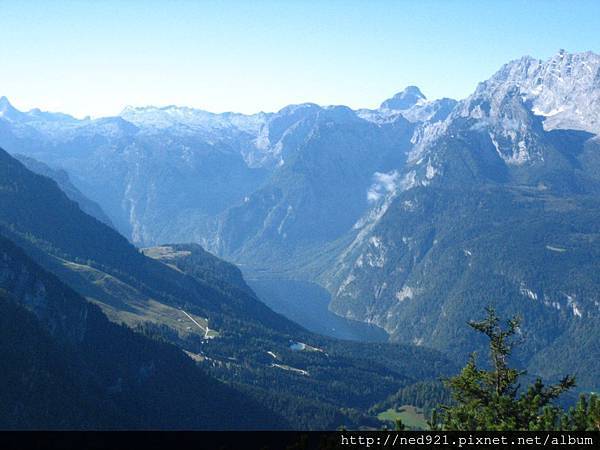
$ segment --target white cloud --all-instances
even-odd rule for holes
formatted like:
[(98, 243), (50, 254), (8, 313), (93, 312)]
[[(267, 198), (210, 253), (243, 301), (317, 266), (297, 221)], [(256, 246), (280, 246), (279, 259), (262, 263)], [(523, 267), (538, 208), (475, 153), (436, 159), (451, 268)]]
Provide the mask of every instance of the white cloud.
[(398, 176), (398, 172), (395, 170), (388, 173), (375, 172), (373, 176), (373, 182), (367, 193), (367, 199), (371, 204), (377, 201), (387, 194), (394, 191), (397, 186)]

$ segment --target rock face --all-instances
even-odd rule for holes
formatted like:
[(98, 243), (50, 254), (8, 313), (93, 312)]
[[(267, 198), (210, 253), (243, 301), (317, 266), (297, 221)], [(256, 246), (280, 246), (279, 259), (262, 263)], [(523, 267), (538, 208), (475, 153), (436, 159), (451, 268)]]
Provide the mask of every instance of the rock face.
[(598, 133), (600, 129), (600, 119), (598, 119), (598, 110), (600, 106), (600, 56), (590, 52), (571, 55), (562, 50), (546, 62), (527, 57), (507, 64), (489, 80), (479, 85), (473, 97), (486, 98), (493, 104), (497, 104), (512, 90), (518, 93), (533, 113), (544, 118), (544, 126), (546, 130), (559, 129), (575, 129)]

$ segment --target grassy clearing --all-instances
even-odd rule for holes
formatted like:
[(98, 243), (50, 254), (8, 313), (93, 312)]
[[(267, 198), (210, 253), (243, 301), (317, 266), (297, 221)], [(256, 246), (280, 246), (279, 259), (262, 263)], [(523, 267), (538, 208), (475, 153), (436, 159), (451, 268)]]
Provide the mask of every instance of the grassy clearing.
[(175, 251), (172, 247), (168, 246), (158, 246), (156, 247), (144, 248), (140, 251), (146, 256), (154, 259), (161, 260), (172, 260), (176, 259), (180, 257), (190, 256), (192, 252), (188, 251)]
[(198, 334), (206, 339), (218, 337), (219, 333), (215, 330), (209, 328), (209, 319), (188, 313), (176, 307), (159, 302), (144, 294), (134, 287), (111, 275), (86, 265), (65, 261), (64, 266), (88, 281), (82, 290), (87, 299), (99, 305), (110, 320), (133, 327), (144, 322), (151, 322), (157, 324), (163, 324), (174, 330), (181, 336), (188, 334)]
[(396, 419), (401, 419), (404, 425), (412, 429), (418, 429), (423, 430), (427, 429), (427, 421), (421, 410), (411, 405), (405, 405), (397, 409), (391, 408), (378, 414), (377, 417), (380, 421), (395, 423)]

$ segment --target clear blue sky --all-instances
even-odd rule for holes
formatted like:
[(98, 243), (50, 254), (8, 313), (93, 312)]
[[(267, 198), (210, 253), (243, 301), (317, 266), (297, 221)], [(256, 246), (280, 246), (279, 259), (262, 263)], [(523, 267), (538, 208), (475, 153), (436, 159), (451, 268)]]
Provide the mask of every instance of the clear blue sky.
[(545, 59), (562, 48), (572, 52), (591, 50), (600, 53), (600, 1), (351, 1), (155, 1), (54, 1), (0, 0), (0, 95), (6, 95), (20, 109), (38, 108), (71, 113), (77, 116), (117, 114), (125, 105), (185, 105), (219, 112), (229, 110), (249, 112), (276, 110), (287, 104), (310, 101), (322, 104), (346, 104), (352, 107), (373, 107), (410, 83), (418, 85), (428, 98), (450, 97), (461, 98), (469, 94), (480, 80), (490, 77), (503, 63), (526, 54)]

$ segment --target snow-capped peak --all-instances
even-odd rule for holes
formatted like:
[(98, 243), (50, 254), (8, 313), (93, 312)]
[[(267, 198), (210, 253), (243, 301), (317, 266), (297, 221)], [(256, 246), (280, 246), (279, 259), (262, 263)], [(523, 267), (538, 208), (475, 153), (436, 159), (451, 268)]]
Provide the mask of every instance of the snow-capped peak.
[(525, 57), (506, 64), (489, 80), (480, 84), (470, 99), (483, 98), (489, 99), (492, 107), (501, 104), (503, 99), (516, 88), (523, 100), (529, 104), (532, 112), (537, 115), (545, 117), (543, 126), (547, 129), (577, 129), (596, 133), (600, 133), (600, 119), (598, 115), (600, 107), (600, 55), (590, 52), (572, 54), (562, 50), (546, 61)]
[(246, 115), (235, 113), (225, 113), (219, 114), (193, 108), (171, 105), (163, 107), (150, 106), (140, 107), (126, 106), (118, 116), (142, 128), (156, 129), (176, 128), (180, 130), (186, 129), (191, 132), (205, 132), (226, 129), (238, 130), (256, 134), (265, 121), (265, 113)]

